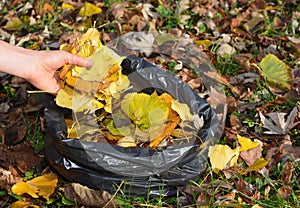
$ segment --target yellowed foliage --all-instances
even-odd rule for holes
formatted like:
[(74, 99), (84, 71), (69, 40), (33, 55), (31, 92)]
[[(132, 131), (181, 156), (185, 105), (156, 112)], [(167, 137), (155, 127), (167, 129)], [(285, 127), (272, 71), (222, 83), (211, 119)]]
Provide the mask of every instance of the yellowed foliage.
[(17, 202), (14, 202), (8, 207), (13, 208), (40, 208), (39, 206), (35, 205), (31, 202), (21, 201), (15, 201)]
[(14, 185), (11, 190), (14, 194), (19, 195), (28, 194), (34, 198), (42, 197), (46, 199), (47, 201), (54, 192), (57, 185), (58, 180), (57, 175), (53, 174), (46, 174), (41, 176), (40, 176), (26, 182), (20, 182)]
[(209, 157), (212, 168), (212, 169), (214, 172), (218, 172), (221, 170), (225, 169), (225, 168), (233, 166), (237, 164), (237, 160), (239, 156), (239, 151), (240, 153), (239, 147), (232, 149), (227, 145), (215, 145), (209, 147), (208, 157)]
[(262, 168), (266, 166), (269, 162), (270, 161), (263, 159), (265, 158), (260, 158), (254, 162), (255, 163), (245, 169), (244, 171), (246, 172), (257, 171), (261, 170)]
[[(182, 125), (181, 121), (186, 122), (190, 122), (194, 120), (193, 116), (188, 105), (177, 101), (170, 95), (166, 93), (158, 96), (156, 92), (150, 95), (142, 93), (129, 93), (123, 97), (122, 93), (128, 89), (130, 82), (127, 76), (122, 74), (122, 69), (120, 65), (124, 58), (111, 49), (103, 45), (100, 40), (100, 34), (97, 29), (91, 28), (78, 40), (71, 44), (65, 44), (60, 48), (94, 61), (94, 65), (89, 69), (67, 65), (59, 71), (59, 76), (63, 87), (58, 93), (56, 100), (57, 105), (67, 108), (72, 109), (74, 113), (89, 113), (103, 108), (107, 114), (112, 114), (112, 99), (120, 100), (120, 112), (113, 116), (125, 116), (132, 122), (126, 126), (120, 126), (116, 127), (113, 121), (104, 123), (104, 129), (97, 129), (82, 123), (75, 117), (75, 121), (72, 123), (68, 121), (68, 136), (75, 138), (80, 138), (87, 132), (93, 132), (98, 131), (102, 133), (109, 142), (125, 147), (131, 147), (135, 146), (139, 143), (145, 143), (149, 144), (150, 148), (155, 148), (164, 140), (171, 137), (177, 126)], [(101, 121), (109, 119), (101, 118)], [(95, 118), (95, 123), (98, 118)]]
[[(258, 146), (259, 144), (260, 146), (259, 142), (255, 142), (248, 138), (243, 137), (239, 135), (237, 135), (238, 140), (241, 147), (240, 148), (240, 152), (249, 150)], [(260, 147), (261, 149), (263, 148), (261, 147)]]
[(85, 2), (85, 6), (81, 8), (78, 14), (80, 16), (91, 16), (95, 14), (100, 14), (102, 11), (102, 9), (88, 2)]
[(182, 120), (183, 121), (193, 121), (193, 117), (191, 113), (190, 114), (190, 109), (187, 104), (183, 103), (179, 103), (176, 99), (172, 100), (171, 108), (178, 113), (180, 117)]
[(67, 108), (72, 109), (75, 113), (80, 111), (104, 108), (107, 112), (111, 113), (111, 98), (117, 96), (120, 92), (128, 87), (130, 83), (127, 76), (122, 75), (120, 64), (124, 58), (115, 53), (113, 50), (103, 45), (100, 40), (100, 34), (96, 28), (90, 28), (78, 41), (68, 46), (64, 45), (62, 48), (66, 48), (71, 52), (92, 60), (94, 63), (91, 69), (87, 69), (83, 67), (75, 67), (67, 65), (59, 72), (59, 76), (62, 81), (62, 89), (58, 93), (56, 100), (57, 105)]

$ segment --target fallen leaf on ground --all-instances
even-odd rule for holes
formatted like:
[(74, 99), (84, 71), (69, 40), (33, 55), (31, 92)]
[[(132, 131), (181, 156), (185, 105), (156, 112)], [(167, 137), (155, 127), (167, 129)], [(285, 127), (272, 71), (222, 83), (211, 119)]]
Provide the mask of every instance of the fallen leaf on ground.
[(252, 149), (240, 152), (240, 156), (245, 162), (248, 166), (254, 165), (253, 164), (253, 163), (262, 157), (262, 152), (259, 146), (258, 146), (254, 148), (252, 148)]
[(96, 14), (100, 14), (102, 12), (101, 8), (98, 7), (93, 4), (89, 3), (90, 2), (85, 2), (85, 3), (84, 7), (81, 8), (78, 14), (80, 16), (85, 16), (89, 17)]
[[(245, 137), (243, 137), (239, 135), (237, 135), (238, 140), (240, 145), (241, 145), (240, 150), (240, 152), (249, 150), (256, 147), (260, 145), (259, 142), (254, 142), (250, 139)], [(261, 150), (263, 149), (260, 146)]]
[(287, 134), (288, 131), (293, 128), (300, 123), (300, 121), (296, 122), (294, 122), (296, 117), (297, 117), (297, 111), (298, 113), (297, 107), (294, 107), (293, 109), (288, 116), (287, 115), (287, 113), (275, 112), (267, 114), (268, 118), (269, 116), (271, 120), (267, 119), (262, 113), (260, 110), (259, 114), (261, 119), (262, 124), (263, 122), (263, 127), (269, 130), (270, 131), (264, 131), (265, 134), (281, 134), (279, 135)]
[(267, 54), (262, 60), (260, 64), (262, 71), (263, 76), (265, 77), (267, 81), (272, 87), (277, 88), (284, 90), (288, 90), (291, 89), (291, 85), (293, 77), (292, 76), (292, 72), (289, 66), (272, 54)]
[(87, 187), (77, 183), (72, 183), (70, 184), (64, 188), (64, 194), (67, 199), (74, 202), (80, 204), (78, 205), (103, 207), (105, 205), (109, 202), (111, 203), (106, 207), (113, 207), (117, 204), (116, 203), (115, 199), (110, 202), (112, 195), (107, 192), (102, 190), (97, 190), (91, 189)]
[(21, 201), (18, 201), (14, 202), (8, 207), (13, 208), (40, 208), (40, 206), (36, 205), (35, 205), (31, 202)]
[(286, 200), (288, 200), (288, 199), (293, 191), (291, 187), (289, 185), (285, 185), (285, 186), (279, 188), (278, 191), (279, 195)]
[(19, 195), (28, 194), (34, 198), (38, 198), (40, 196), (46, 199), (47, 200), (49, 200), (50, 196), (54, 193), (58, 180), (58, 179), (57, 175), (53, 174), (47, 174), (40, 176), (28, 181), (24, 182), (19, 182), (13, 186), (11, 190), (15, 194)]
[(217, 172), (227, 167), (234, 166), (236, 163), (237, 165), (237, 160), (239, 156), (239, 147), (232, 149), (227, 145), (215, 145), (209, 147), (208, 157), (209, 157), (213, 172)]
[(11, 171), (7, 170), (4, 169), (0, 167), (0, 190), (3, 189), (7, 190), (11, 188), (11, 186), (18, 182), (20, 182), (24, 180), (22, 179), (24, 178), (13, 175)]
[(285, 185), (290, 185), (293, 171), (294, 171), (294, 167), (292, 162), (288, 161), (287, 161), (284, 166), (284, 169), (282, 171), (282, 179)]
[(263, 158), (260, 158), (257, 160), (250, 166), (245, 169), (245, 172), (258, 171), (265, 167), (269, 162), (270, 161), (268, 161)]

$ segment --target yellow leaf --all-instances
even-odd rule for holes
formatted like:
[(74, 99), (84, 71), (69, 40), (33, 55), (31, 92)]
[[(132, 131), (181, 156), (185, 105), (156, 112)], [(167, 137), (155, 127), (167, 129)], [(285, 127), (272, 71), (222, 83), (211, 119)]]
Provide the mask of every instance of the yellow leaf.
[(209, 147), (208, 157), (209, 157), (213, 172), (217, 172), (224, 169), (224, 168), (234, 166), (236, 163), (237, 165), (237, 160), (239, 156), (239, 147), (232, 149), (227, 145), (215, 145)]
[(246, 172), (257, 171), (261, 170), (264, 167), (270, 162), (268, 161), (263, 158), (259, 158), (259, 159), (255, 161), (252, 165), (245, 169)]
[(66, 85), (67, 86), (65, 86), (60, 90), (59, 91), (55, 99), (57, 105), (62, 107), (72, 109), (73, 90), (73, 89)]
[(286, 91), (290, 90), (292, 86), (293, 78), (293, 74), (292, 70), (286, 63), (281, 60), (276, 56), (272, 54), (267, 54), (261, 61), (260, 65), (262, 72), (262, 74), (270, 86)]
[(168, 41), (175, 41), (181, 39), (177, 37), (174, 36), (174, 35), (167, 33), (163, 33), (165, 34), (162, 34), (156, 37), (155, 39), (157, 44), (160, 45)]
[(130, 93), (125, 96), (121, 103), (121, 108), (129, 117), (136, 126), (142, 130), (148, 130), (152, 125), (157, 126), (161, 125), (166, 122), (169, 114), (169, 110), (168, 105), (165, 100), (160, 98), (155, 92), (151, 95), (140, 93)]
[(81, 8), (78, 14), (80, 16), (88, 16), (88, 17), (96, 14), (100, 14), (102, 12), (101, 8), (98, 7), (88, 2), (85, 2), (85, 6)]
[(100, 32), (95, 28), (89, 28), (86, 32), (86, 34), (85, 32), (80, 40), (80, 42), (91, 41), (91, 43), (94, 48), (98, 48), (102, 47), (102, 44), (100, 40)]
[(180, 103), (176, 100), (172, 100), (171, 108), (178, 113), (180, 117), (182, 120), (183, 121), (193, 121), (193, 117), (191, 113), (190, 114), (190, 109), (187, 104), (183, 103)]
[(117, 142), (118, 147), (119, 146), (126, 147), (136, 147), (136, 144), (134, 138), (133, 138), (129, 136), (128, 137), (124, 137)]
[(75, 7), (72, 5), (67, 3), (63, 3), (62, 5), (62, 9), (69, 9), (73, 11), (75, 10)]
[(14, 202), (8, 207), (13, 208), (39, 208), (39, 206), (35, 205), (31, 202), (19, 201), (15, 201), (17, 202)]
[(3, 28), (10, 31), (18, 31), (22, 29), (24, 24), (23, 23), (18, 17), (14, 17), (10, 19)]
[(39, 191), (37, 187), (30, 184), (26, 182), (19, 182), (12, 187), (12, 191), (14, 194), (21, 195), (26, 194), (24, 193), (28, 194), (34, 198), (38, 198), (39, 197), (38, 192)]
[(33, 198), (37, 198), (40, 196), (46, 199), (47, 200), (49, 200), (49, 197), (53, 194), (57, 184), (58, 180), (57, 176), (54, 174), (47, 174), (40, 176), (26, 182), (20, 182), (14, 185), (11, 190), (15, 194), (19, 195), (28, 194), (32, 196)]
[(206, 47), (207, 48), (212, 45), (212, 42), (209, 40), (196, 40), (195, 43), (198, 47), (199, 46), (201, 45)]
[[(258, 146), (259, 145), (261, 144), (258, 142), (253, 142), (251, 139), (243, 137), (239, 135), (237, 135), (238, 140), (240, 145), (241, 145), (240, 150), (240, 152), (249, 150)], [(261, 149), (262, 151), (262, 147), (260, 147)]]

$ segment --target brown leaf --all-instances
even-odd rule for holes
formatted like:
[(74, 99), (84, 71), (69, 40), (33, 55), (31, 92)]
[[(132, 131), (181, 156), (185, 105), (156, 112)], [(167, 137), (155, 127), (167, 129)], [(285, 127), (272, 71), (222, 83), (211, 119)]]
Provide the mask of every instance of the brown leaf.
[(240, 129), (242, 127), (242, 123), (240, 119), (239, 119), (237, 115), (233, 114), (231, 114), (230, 117), (230, 124), (233, 129), (236, 130)]
[(282, 172), (282, 180), (283, 180), (285, 185), (290, 185), (291, 181), (292, 174), (294, 169), (293, 163), (289, 161), (288, 160), (285, 164), (284, 168)]
[(280, 147), (280, 151), (283, 155), (287, 155), (291, 156), (293, 160), (299, 159), (300, 157), (300, 147), (298, 146), (283, 144)]
[(282, 161), (283, 154), (282, 153), (279, 148), (280, 147), (273, 147), (275, 148), (271, 148), (267, 151), (266, 158), (269, 162), (270, 160), (269, 165), (269, 169), (272, 170), (276, 167), (276, 165)]
[[(65, 196), (68, 200), (76, 202), (81, 205), (87, 206), (91, 206), (102, 207), (108, 203), (109, 202), (110, 202), (112, 196), (107, 192), (102, 190), (97, 190), (91, 189), (87, 187), (77, 183), (71, 183), (71, 184), (66, 187), (65, 186), (64, 193)], [(116, 204), (115, 200), (112, 200), (108, 207), (114, 207)]]
[(199, 194), (199, 196), (198, 196), (196, 201), (198, 206), (202, 207), (209, 206), (211, 195), (210, 197), (207, 193), (203, 192), (204, 193)]
[(250, 166), (256, 161), (260, 158), (262, 157), (262, 153), (260, 145), (258, 145), (258, 146), (247, 151), (243, 151), (240, 153), (240, 157), (244, 160), (247, 165)]
[[(5, 138), (3, 138), (4, 143), (9, 146), (16, 144), (22, 141), (26, 135), (27, 133), (27, 128), (23, 123), (22, 121), (17, 121), (8, 126), (5, 130)], [(18, 128), (15, 127), (18, 126)]]
[(228, 80), (220, 74), (216, 72), (212, 71), (207, 71), (209, 72), (204, 72), (205, 75), (211, 79), (217, 82), (218, 83), (223, 84), (230, 88), (233, 93), (237, 95), (241, 95), (241, 93), (240, 89), (234, 86), (232, 86)]
[[(259, 112), (260, 117), (263, 124), (263, 127), (269, 130), (270, 131), (264, 131), (265, 134), (278, 134), (282, 135), (283, 134), (287, 134), (287, 130), (288, 131), (293, 128), (300, 123), (300, 121), (295, 122), (295, 118), (297, 117), (297, 111), (298, 113), (297, 107), (294, 107), (288, 116), (287, 116), (287, 113), (275, 112), (274, 112), (267, 114), (268, 118), (269, 116), (271, 120), (267, 119), (262, 113), (263, 112)], [(285, 118), (286, 116), (288, 117), (286, 118)]]
[(287, 200), (292, 192), (293, 191), (291, 187), (287, 185), (284, 186), (279, 188), (278, 191), (279, 195), (285, 199), (286, 200)]
[(245, 182), (241, 177), (237, 182), (236, 185), (237, 190), (238, 190), (244, 194), (248, 196), (249, 197), (243, 196), (245, 195), (240, 195), (240, 196), (244, 201), (248, 203), (252, 203), (253, 202), (252, 199), (255, 200), (261, 199), (260, 198), (260, 192), (254, 188), (249, 184)]
[(121, 19), (124, 15), (125, 5), (124, 3), (116, 3), (112, 5), (108, 11), (108, 13), (111, 13), (114, 17), (117, 20)]
[(16, 184), (15, 183), (23, 181), (23, 178), (21, 177), (16, 176), (11, 173), (13, 172), (4, 169), (0, 167), (0, 190), (3, 189), (8, 190), (10, 189), (12, 185)]
[(12, 165), (20, 172), (25, 173), (29, 170), (34, 170), (37, 166), (39, 163), (41, 159), (35, 152), (35, 150), (27, 143), (23, 143), (25, 144), (19, 144), (10, 148), (8, 148), (5, 146), (0, 145), (0, 150), (1, 166), (7, 168), (7, 169)]

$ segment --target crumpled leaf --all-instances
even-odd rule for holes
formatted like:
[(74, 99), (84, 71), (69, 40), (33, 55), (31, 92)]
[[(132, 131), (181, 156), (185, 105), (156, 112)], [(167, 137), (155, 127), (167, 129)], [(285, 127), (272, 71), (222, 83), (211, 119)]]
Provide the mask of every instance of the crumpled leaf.
[(261, 70), (262, 68), (262, 74), (266, 79), (270, 86), (283, 90), (287, 90), (291, 89), (291, 86), (293, 78), (292, 71), (289, 66), (272, 54), (267, 54), (262, 60), (260, 64)]
[(237, 165), (237, 160), (239, 156), (239, 147), (232, 149), (227, 145), (223, 145), (217, 144), (219, 145), (210, 146), (209, 148), (208, 157), (209, 157), (212, 169), (214, 172), (218, 172), (221, 170), (225, 169), (226, 167), (230, 167), (235, 165), (236, 163)]
[[(64, 193), (65, 197), (69, 200), (85, 206), (93, 206), (102, 207), (107, 204), (110, 200), (112, 196), (108, 192), (101, 190), (97, 190), (91, 189), (87, 187), (77, 183), (72, 183), (70, 184), (64, 188)], [(115, 200), (110, 201), (112, 204), (116, 204)]]
[(294, 121), (297, 115), (298, 109), (297, 111), (297, 107), (294, 107), (292, 111), (290, 113), (286, 120), (285, 119), (285, 118), (287, 114), (285, 113), (281, 113), (275, 112), (267, 114), (268, 118), (269, 116), (271, 120), (267, 119), (262, 113), (263, 112), (259, 112), (260, 117), (263, 124), (263, 127), (269, 130), (270, 131), (264, 131), (265, 134), (278, 134), (280, 135), (287, 134), (288, 131), (293, 128), (300, 123), (300, 121), (294, 123)]
[(28, 194), (34, 198), (42, 197), (46, 199), (47, 200), (49, 200), (50, 196), (54, 193), (58, 180), (58, 179), (57, 175), (53, 174), (47, 174), (40, 176), (26, 182), (19, 182), (13, 186), (11, 190), (15, 194), (19, 195)]
[(140, 33), (134, 32), (130, 32), (123, 35), (122, 39), (126, 45), (126, 48), (129, 50), (138, 52), (145, 53), (146, 56), (148, 56), (153, 52), (154, 48), (153, 46), (154, 46), (155, 37), (154, 37), (153, 33), (146, 33), (138, 32)]
[(88, 2), (85, 2), (85, 6), (81, 8), (78, 14), (80, 16), (88, 16), (88, 17), (96, 14), (100, 14), (102, 11), (102, 9)]

